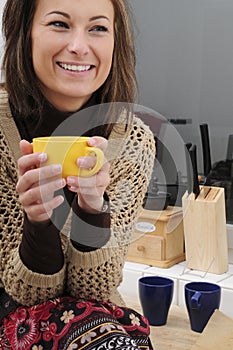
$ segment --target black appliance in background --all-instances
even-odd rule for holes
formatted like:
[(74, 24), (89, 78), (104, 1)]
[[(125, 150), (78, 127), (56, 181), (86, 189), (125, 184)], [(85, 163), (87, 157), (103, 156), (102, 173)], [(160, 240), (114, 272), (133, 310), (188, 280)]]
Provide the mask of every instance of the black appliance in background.
[[(175, 163), (169, 151), (166, 147), (160, 140), (159, 136), (161, 121), (155, 122), (154, 116), (150, 120), (150, 116), (142, 114), (139, 115), (145, 123), (150, 126), (155, 138), (157, 152), (155, 160), (153, 173), (144, 202), (145, 204), (147, 197), (152, 197), (159, 192), (159, 193), (166, 194), (166, 202), (165, 208), (167, 205), (174, 206), (182, 206), (182, 198), (187, 189), (189, 190), (187, 181), (180, 181), (179, 174)], [(203, 166), (203, 173), (200, 181), (200, 185), (219, 187), (223, 187), (225, 191), (226, 219), (228, 224), (233, 224), (233, 135), (229, 135), (227, 154), (226, 159), (218, 161), (213, 164), (211, 162), (211, 150), (209, 130), (208, 124), (204, 123), (200, 125), (200, 129), (202, 150)], [(156, 165), (158, 161), (161, 165), (162, 163), (165, 179), (164, 183), (159, 183), (156, 173)]]
[[(202, 180), (202, 184), (204, 185), (216, 187), (223, 187), (225, 192), (225, 197), (226, 219), (227, 223), (233, 223), (233, 161), (232, 154), (230, 150), (230, 142), (228, 142), (228, 149), (226, 159), (215, 162), (212, 166), (211, 161), (211, 150), (209, 132), (208, 124), (205, 123), (200, 125), (201, 138), (202, 142), (202, 149), (203, 163), (204, 175)], [(231, 134), (229, 137), (229, 141), (231, 141)]]
[[(152, 177), (148, 190), (149, 193), (155, 189), (159, 192), (168, 194), (167, 205), (171, 206), (175, 206), (182, 207), (182, 198), (187, 189), (187, 182), (181, 181), (180, 177), (179, 172), (176, 165), (174, 160), (166, 146), (160, 141), (160, 139), (155, 137), (157, 155), (156, 155)], [(162, 184), (158, 179), (156, 169), (157, 171), (157, 163), (159, 163), (163, 170), (165, 179)]]
[[(149, 126), (154, 135), (155, 142), (156, 146), (156, 154), (152, 176), (146, 195), (144, 199), (144, 208), (152, 210), (160, 210), (164, 209), (168, 206), (182, 206), (182, 197), (187, 189), (187, 183), (181, 183), (179, 173), (173, 158), (167, 148), (160, 139), (164, 139), (161, 136), (162, 123), (180, 124), (192, 123), (190, 120), (181, 119), (177, 123), (177, 119), (167, 120), (153, 114), (141, 112), (136, 112), (138, 117), (143, 120), (143, 122)], [(157, 174), (157, 167), (158, 163), (162, 167), (165, 178), (163, 182), (159, 182)]]

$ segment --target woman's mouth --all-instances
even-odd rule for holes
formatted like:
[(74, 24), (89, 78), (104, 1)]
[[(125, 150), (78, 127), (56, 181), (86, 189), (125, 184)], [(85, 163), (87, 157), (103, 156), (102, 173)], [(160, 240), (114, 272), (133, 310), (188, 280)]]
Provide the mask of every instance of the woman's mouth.
[(73, 72), (83, 72), (88, 71), (94, 66), (90, 65), (82, 65), (66, 64), (61, 62), (57, 62), (57, 63), (62, 69), (67, 70)]

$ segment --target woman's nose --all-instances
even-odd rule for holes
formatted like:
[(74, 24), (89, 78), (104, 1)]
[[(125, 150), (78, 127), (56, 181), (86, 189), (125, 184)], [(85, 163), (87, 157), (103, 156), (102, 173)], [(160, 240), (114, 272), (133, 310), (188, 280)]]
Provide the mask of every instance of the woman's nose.
[(88, 39), (86, 33), (84, 33), (80, 31), (76, 31), (74, 32), (73, 32), (69, 39), (69, 43), (68, 43), (67, 47), (69, 51), (70, 52), (79, 56), (83, 56), (87, 54), (89, 52), (89, 48)]

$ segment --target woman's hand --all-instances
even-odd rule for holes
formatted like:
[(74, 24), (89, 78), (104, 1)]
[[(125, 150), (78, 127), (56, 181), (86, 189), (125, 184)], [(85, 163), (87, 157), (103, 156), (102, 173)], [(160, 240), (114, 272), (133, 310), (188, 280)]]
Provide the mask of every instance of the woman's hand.
[[(92, 176), (88, 177), (78, 177), (70, 176), (66, 179), (69, 190), (78, 194), (78, 203), (81, 208), (91, 213), (95, 213), (101, 210), (103, 205), (103, 196), (106, 188), (109, 184), (110, 180), (109, 171), (109, 164), (105, 159), (104, 163), (102, 167), (99, 172)], [(107, 140), (102, 137), (91, 137), (88, 141), (87, 145), (100, 148), (104, 153), (106, 150), (108, 145)], [(77, 162), (80, 167), (89, 168), (94, 168), (96, 160), (94, 156), (87, 156), (85, 157), (81, 157), (77, 159)]]
[(23, 155), (18, 161), (19, 179), (16, 187), (19, 197), (19, 199), (30, 221), (35, 222), (45, 222), (50, 219), (54, 209), (60, 205), (61, 205), (64, 200), (62, 195), (54, 196), (54, 192), (62, 188), (66, 185), (65, 179), (62, 179), (61, 174), (61, 165), (52, 165), (39, 168), (38, 167), (41, 163), (45, 162), (47, 158), (45, 153), (33, 153), (32, 145), (24, 139), (20, 143), (20, 148)]

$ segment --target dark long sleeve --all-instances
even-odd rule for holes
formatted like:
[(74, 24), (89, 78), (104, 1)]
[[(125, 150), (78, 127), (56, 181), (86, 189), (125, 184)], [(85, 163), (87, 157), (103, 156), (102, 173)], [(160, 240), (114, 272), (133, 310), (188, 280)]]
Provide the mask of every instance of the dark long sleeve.
[(59, 271), (62, 267), (64, 263), (64, 258), (61, 246), (60, 233), (65, 223), (71, 208), (75, 195), (66, 188), (57, 191), (55, 195), (60, 194), (65, 197), (65, 201), (57, 208), (53, 212), (51, 219), (47, 224), (31, 223), (25, 214), (22, 241), (19, 250), (21, 258), (25, 265), (31, 270), (35, 272), (47, 274), (53, 274)]
[(105, 245), (108, 241), (110, 237), (110, 219), (109, 200), (106, 194), (104, 196), (105, 209), (104, 212), (100, 212), (96, 214), (92, 214), (88, 213), (78, 206), (77, 202), (78, 201), (74, 199), (72, 209), (73, 209), (73, 213), (71, 229), (71, 240), (74, 247), (80, 251), (86, 252), (95, 250)]
[[(91, 251), (99, 248), (106, 244), (110, 237), (110, 215), (109, 210), (95, 214), (90, 214), (83, 210), (78, 206), (76, 196), (65, 187), (63, 194), (66, 199), (60, 207), (55, 209), (51, 220), (46, 224), (39, 224), (31, 223), (25, 214), (23, 233), (21, 244), (19, 250), (21, 258), (25, 265), (32, 271), (45, 274), (53, 274), (58, 272), (62, 267), (64, 263), (64, 258), (61, 246), (60, 236), (60, 232), (62, 229), (71, 208), (72, 206), (73, 212), (71, 231), (71, 240), (74, 247), (80, 251), (85, 252)], [(108, 203), (108, 199), (105, 195), (105, 203)]]
[(53, 274), (59, 271), (62, 267), (64, 263), (64, 258), (61, 246), (60, 238), (59, 233), (59, 229), (50, 221), (46, 224), (37, 224), (31, 223), (25, 214), (23, 233), (23, 235), (19, 251), (21, 258), (25, 265), (31, 270), (38, 273)]

